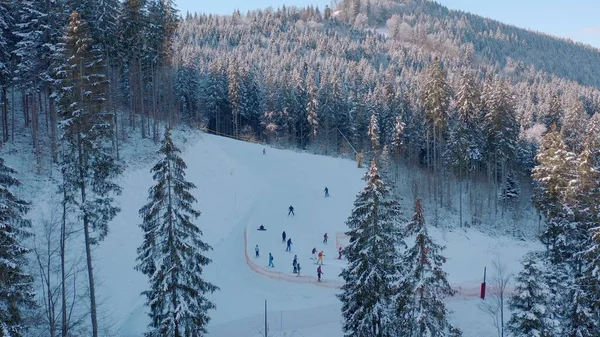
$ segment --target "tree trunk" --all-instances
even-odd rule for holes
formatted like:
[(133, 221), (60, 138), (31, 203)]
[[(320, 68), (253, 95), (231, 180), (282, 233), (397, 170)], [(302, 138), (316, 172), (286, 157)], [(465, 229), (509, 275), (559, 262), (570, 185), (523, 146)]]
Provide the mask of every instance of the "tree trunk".
[(463, 204), (462, 200), (463, 196), (462, 187), (463, 182), (462, 181), (462, 165), (463, 167), (462, 160), (459, 166), (459, 182), (458, 180), (459, 188), (459, 227), (463, 227)]
[(63, 203), (62, 201), (63, 210), (61, 227), (60, 240), (60, 250), (61, 272), (61, 310), (62, 314), (61, 321), (61, 337), (68, 337), (67, 312), (66, 284), (65, 251), (66, 253), (66, 234), (67, 212), (67, 193), (63, 183)]
[(49, 97), (50, 120), (50, 124), (51, 146), (51, 151), (52, 159), (53, 163), (58, 163), (58, 152), (57, 145), (58, 147), (57, 132), (57, 115), (53, 97)]
[(129, 123), (131, 128), (135, 131), (135, 126), (136, 98), (137, 93), (136, 88), (136, 76), (137, 68), (135, 65), (135, 61), (131, 61), (129, 69), (129, 94), (130, 106)]
[(3, 142), (8, 142), (9, 138), (8, 121), (8, 96), (7, 89), (6, 87), (2, 87), (2, 138)]
[(39, 175), (41, 174), (42, 164), (40, 147), (39, 142), (39, 121), (38, 106), (35, 101), (35, 95), (31, 95), (32, 121), (32, 132), (33, 146), (36, 159), (37, 169), (37, 174)]
[[(97, 312), (95, 292), (94, 279), (92, 263), (91, 248), (90, 236), (89, 231), (89, 220), (87, 216), (88, 215), (84, 215), (84, 230), (86, 253), (87, 265), (88, 277), (89, 281), (90, 301), (90, 310), (92, 323), (92, 327), (93, 337), (98, 337), (98, 331)], [(82, 188), (82, 195), (85, 195), (85, 190)]]
[(146, 129), (146, 114), (144, 106), (144, 98), (143, 81), (142, 64), (141, 60), (137, 59), (137, 79), (138, 83), (137, 88), (139, 92), (137, 96), (139, 100), (139, 111), (138, 111), (141, 117), (141, 134), (142, 138), (147, 138)]
[(11, 91), (11, 100), (13, 104), (12, 103), (11, 110), (11, 140), (14, 144), (15, 138), (15, 92), (15, 88), (13, 87)]
[(78, 133), (77, 138), (79, 173), (81, 198), (80, 207), (83, 212), (83, 219), (84, 235), (88, 276), (90, 300), (90, 312), (91, 316), (93, 337), (98, 337), (98, 333), (97, 310), (96, 301), (94, 280), (91, 250), (91, 242), (89, 226), (90, 226), (87, 210), (84, 209), (86, 205), (87, 200), (84, 168), (87, 164), (84, 158), (84, 151), (82, 148), (81, 134)]
[(22, 93), (22, 111), (24, 115), (23, 117), (24, 119), (24, 125), (26, 128), (30, 126), (29, 107), (28, 95), (27, 95), (24, 93)]

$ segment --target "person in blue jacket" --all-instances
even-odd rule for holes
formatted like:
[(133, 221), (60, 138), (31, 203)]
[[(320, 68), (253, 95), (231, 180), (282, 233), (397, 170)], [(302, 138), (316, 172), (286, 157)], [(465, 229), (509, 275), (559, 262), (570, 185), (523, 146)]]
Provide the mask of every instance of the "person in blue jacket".
[(271, 253), (269, 253), (269, 265), (267, 266), (272, 267), (274, 268), (273, 259), (273, 257)]

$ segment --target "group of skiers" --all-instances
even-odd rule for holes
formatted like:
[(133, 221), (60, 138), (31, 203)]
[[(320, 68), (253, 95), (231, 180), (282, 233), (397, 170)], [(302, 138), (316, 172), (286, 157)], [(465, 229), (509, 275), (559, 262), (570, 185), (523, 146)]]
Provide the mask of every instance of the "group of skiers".
[[(312, 259), (315, 260), (315, 255), (317, 258), (317, 262), (314, 264), (318, 264), (317, 272), (318, 282), (321, 282), (321, 275), (323, 275), (322, 266), (323, 262), (324, 253), (322, 249), (317, 255), (317, 249), (313, 247), (312, 252)], [(287, 236), (286, 231), (282, 231), (282, 243), (286, 244), (286, 252), (291, 252), (292, 239)], [(293, 273), (300, 277), (301, 267), (296, 254), (295, 254), (292, 262), (293, 268)], [(272, 268), (275, 267), (273, 262), (274, 258), (271, 252), (269, 252), (268, 262), (268, 266)], [(288, 216), (295, 216), (294, 208), (291, 204), (288, 209)], [(255, 250), (255, 257), (258, 258), (260, 257), (260, 252), (259, 247), (260, 246), (256, 245)], [(323, 243), (326, 244), (328, 243), (328, 235), (326, 232), (323, 237)], [(342, 259), (342, 247), (339, 247), (338, 252), (338, 259)], [(327, 187), (324, 188), (325, 198), (329, 197), (329, 191)], [(262, 225), (258, 230), (266, 230)], [(265, 150), (263, 150), (263, 154), (267, 154)]]

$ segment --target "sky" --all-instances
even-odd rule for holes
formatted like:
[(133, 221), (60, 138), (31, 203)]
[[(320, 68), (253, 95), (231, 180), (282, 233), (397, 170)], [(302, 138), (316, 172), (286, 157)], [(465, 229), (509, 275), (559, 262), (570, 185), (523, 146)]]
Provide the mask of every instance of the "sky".
[[(568, 38), (600, 48), (600, 21), (597, 16), (600, 11), (600, 1), (595, 0), (460, 0), (437, 0), (442, 4), (451, 9), (462, 10), (520, 27), (547, 33), (551, 35)], [(316, 5), (322, 8), (332, 2), (329, 0), (174, 0), (182, 13), (195, 11), (218, 14), (231, 14), (235, 8), (244, 12), (251, 9), (265, 8), (271, 6), (275, 8), (283, 5), (294, 6)]]

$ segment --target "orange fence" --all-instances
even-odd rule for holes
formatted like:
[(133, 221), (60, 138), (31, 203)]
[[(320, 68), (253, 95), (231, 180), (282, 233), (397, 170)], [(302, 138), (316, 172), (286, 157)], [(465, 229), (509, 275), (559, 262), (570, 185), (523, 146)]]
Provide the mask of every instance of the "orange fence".
[[(317, 282), (317, 278), (313, 276), (291, 274), (270, 270), (256, 263), (248, 254), (247, 239), (247, 227), (244, 232), (244, 251), (247, 264), (254, 272), (272, 279), (304, 284), (312, 284), (323, 287), (336, 289), (341, 287), (344, 284), (338, 280), (325, 280), (321, 282)], [(480, 297), (480, 290), (478, 285), (474, 286), (471, 284), (463, 284), (465, 286), (453, 285), (453, 289), (456, 290), (455, 296), (466, 297)], [(336, 234), (336, 247), (345, 247), (349, 241), (349, 237), (342, 232)], [(510, 288), (506, 292), (511, 293)]]

